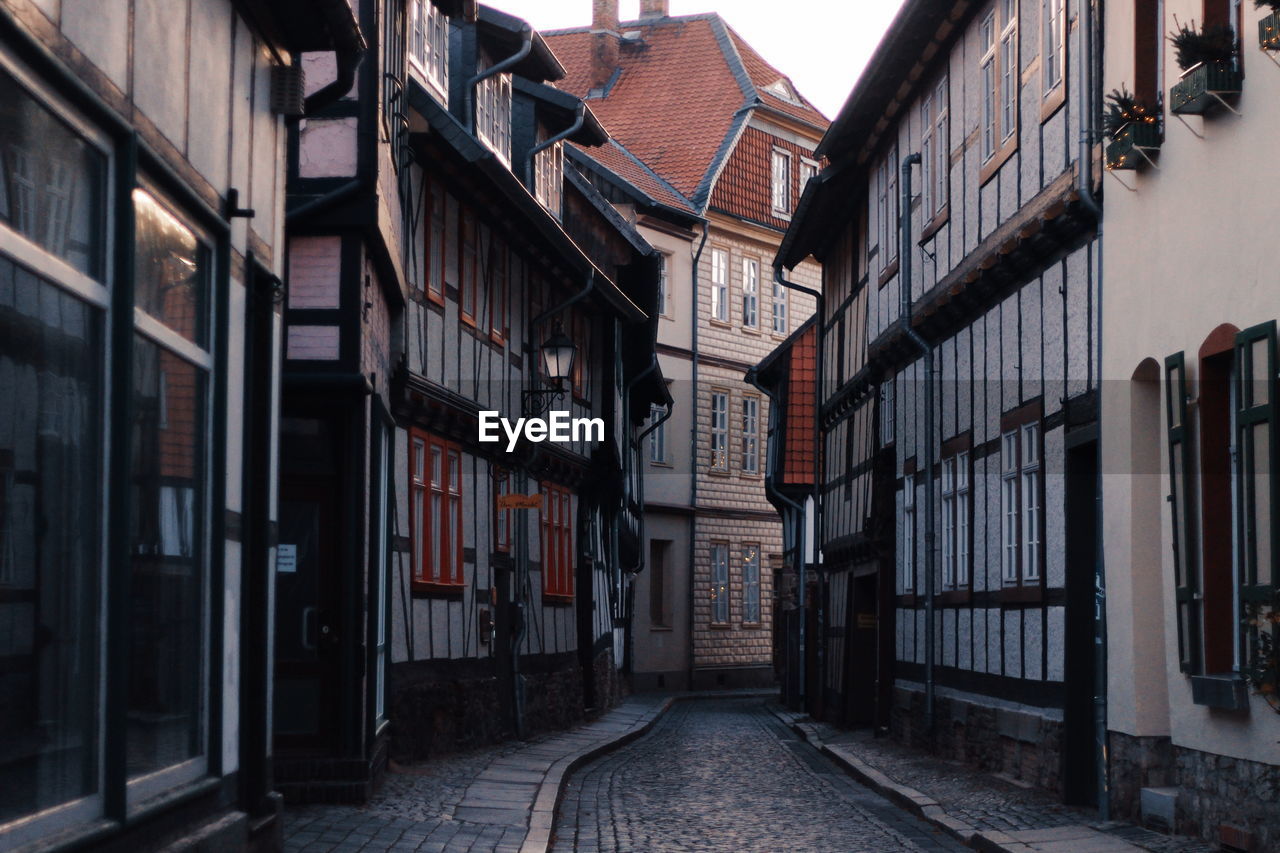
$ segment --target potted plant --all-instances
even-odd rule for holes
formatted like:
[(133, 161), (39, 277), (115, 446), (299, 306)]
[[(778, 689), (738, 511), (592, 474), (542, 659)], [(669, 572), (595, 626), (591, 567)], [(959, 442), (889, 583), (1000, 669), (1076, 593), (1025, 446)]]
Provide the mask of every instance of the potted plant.
[(1237, 42), (1234, 30), (1229, 24), (1197, 28), (1193, 20), (1189, 25), (1179, 24), (1177, 29), (1170, 33), (1169, 38), (1175, 49), (1176, 60), (1183, 71), (1181, 79), (1171, 90), (1170, 109), (1176, 114), (1188, 114), (1203, 115), (1224, 102), (1225, 98), (1238, 95), (1242, 88), (1242, 76), (1237, 61)]
[(1271, 9), (1270, 13), (1258, 22), (1259, 42), (1262, 49), (1274, 51), (1280, 50), (1280, 0), (1255, 0), (1255, 7), (1261, 9)]
[(1111, 139), (1106, 148), (1106, 164), (1108, 169), (1135, 169), (1149, 161), (1150, 153), (1158, 150), (1162, 142), (1162, 133), (1158, 111), (1149, 107), (1124, 87), (1107, 94), (1103, 119), (1104, 130)]
[(1280, 593), (1268, 604), (1253, 602), (1248, 606), (1244, 620), (1248, 649), (1248, 662), (1244, 669), (1244, 675), (1254, 692), (1262, 696), (1273, 709), (1280, 713), (1280, 646), (1276, 643), (1280, 634)]

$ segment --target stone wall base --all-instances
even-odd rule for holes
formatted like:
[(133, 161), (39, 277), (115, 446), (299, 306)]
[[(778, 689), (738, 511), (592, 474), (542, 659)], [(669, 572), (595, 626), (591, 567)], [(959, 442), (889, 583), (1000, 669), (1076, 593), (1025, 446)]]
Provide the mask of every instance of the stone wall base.
[(1280, 766), (1193, 750), (1174, 745), (1174, 777), (1171, 783), (1178, 788), (1176, 808), (1176, 833), (1197, 835), (1212, 842), (1222, 842), (1251, 853), (1280, 850)]
[(1112, 731), (1108, 733), (1109, 761), (1109, 786), (1112, 817), (1142, 824), (1141, 789), (1166, 787), (1173, 784), (1173, 746), (1168, 736), (1138, 736)]
[(694, 669), (691, 690), (704, 690), (750, 688), (768, 688), (776, 686), (776, 677), (772, 664), (766, 664), (759, 666), (743, 667), (703, 668)]
[(1062, 723), (1032, 709), (996, 707), (956, 697), (935, 696), (935, 737), (931, 744), (927, 734), (924, 691), (898, 685), (894, 689), (894, 701), (891, 713), (891, 735), (904, 745), (933, 750), (941, 758), (956, 760), (984, 770), (1005, 775), (1046, 790), (1058, 796), (1062, 796)]

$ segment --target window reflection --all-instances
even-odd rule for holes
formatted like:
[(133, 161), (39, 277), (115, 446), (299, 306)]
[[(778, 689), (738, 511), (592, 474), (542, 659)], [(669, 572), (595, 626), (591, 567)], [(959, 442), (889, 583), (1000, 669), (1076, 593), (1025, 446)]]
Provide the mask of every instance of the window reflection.
[(137, 189), (133, 193), (136, 215), (135, 304), (142, 310), (191, 341), (202, 346), (207, 345), (207, 326), (208, 274), (207, 250), (200, 244), (192, 231), (145, 190)]
[(85, 274), (101, 280), (103, 271), (102, 211), (105, 164), (103, 155), (74, 134), (71, 129), (29, 96), (12, 76), (0, 69), (0, 220)]
[(100, 475), (101, 313), (0, 256), (0, 527), (0, 824), (96, 792), (97, 776), (98, 607), (100, 584)]

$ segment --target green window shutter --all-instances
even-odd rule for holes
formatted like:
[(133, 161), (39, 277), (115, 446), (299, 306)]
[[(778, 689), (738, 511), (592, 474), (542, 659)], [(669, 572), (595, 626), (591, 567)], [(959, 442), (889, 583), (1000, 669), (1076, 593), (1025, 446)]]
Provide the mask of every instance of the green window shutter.
[(1193, 460), (1190, 425), (1187, 418), (1187, 387), (1184, 352), (1180, 352), (1165, 358), (1166, 415), (1170, 489), (1168, 497), (1172, 514), (1173, 546), (1180, 670), (1197, 675), (1201, 671), (1200, 607), (1198, 588), (1196, 533), (1194, 502), (1190, 498), (1193, 479)]
[[(1241, 612), (1247, 621), (1253, 607), (1274, 607), (1277, 552), (1275, 547), (1279, 505), (1275, 460), (1277, 427), (1274, 403), (1277, 384), (1277, 325), (1273, 320), (1237, 333), (1235, 349), (1236, 380), (1237, 480), (1239, 514), (1238, 529), (1240, 577), (1239, 581)], [(1249, 627), (1243, 632), (1246, 653), (1256, 639), (1257, 627)]]

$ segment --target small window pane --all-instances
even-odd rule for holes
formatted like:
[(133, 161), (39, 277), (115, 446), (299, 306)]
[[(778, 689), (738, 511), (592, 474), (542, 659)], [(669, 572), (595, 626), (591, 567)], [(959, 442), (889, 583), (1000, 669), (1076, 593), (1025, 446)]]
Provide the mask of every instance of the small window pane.
[(209, 272), (208, 250), (198, 242), (194, 233), (150, 194), (138, 188), (133, 194), (136, 216), (135, 300), (139, 308), (200, 347), (207, 345)]
[(1265, 422), (1252, 426), (1252, 456), (1250, 469), (1244, 475), (1251, 480), (1255, 491), (1253, 523), (1256, 540), (1256, 559), (1255, 566), (1256, 578), (1250, 580), (1253, 584), (1267, 585), (1271, 583), (1272, 538), (1271, 515), (1271, 477), (1272, 455), (1270, 445), (1270, 422)]

